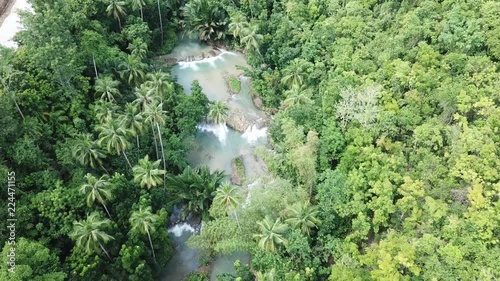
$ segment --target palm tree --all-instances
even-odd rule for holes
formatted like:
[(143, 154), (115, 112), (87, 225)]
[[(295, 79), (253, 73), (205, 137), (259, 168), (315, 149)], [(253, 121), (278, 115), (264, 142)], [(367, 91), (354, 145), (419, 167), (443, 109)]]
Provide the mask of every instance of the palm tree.
[(150, 233), (152, 233), (155, 231), (154, 224), (158, 219), (158, 215), (152, 213), (150, 205), (144, 209), (141, 206), (138, 211), (133, 212), (130, 218), (130, 222), (132, 226), (132, 231), (136, 231), (148, 235), (148, 237), (154, 261), (156, 263), (155, 253), (154, 250)]
[(110, 219), (111, 216), (105, 204), (105, 201), (111, 199), (111, 192), (108, 188), (110, 184), (108, 181), (108, 175), (103, 175), (98, 179), (89, 173), (85, 177), (86, 183), (81, 186), (79, 190), (81, 194), (87, 195), (87, 205), (90, 207), (96, 201), (103, 205), (104, 208)]
[(114, 96), (121, 96), (121, 95), (117, 87), (119, 86), (120, 82), (115, 80), (110, 76), (100, 76), (102, 77), (96, 79), (95, 89), (96, 93), (101, 94), (100, 98), (105, 100), (112, 101), (116, 101)]
[(290, 206), (286, 210), (286, 214), (288, 218), (284, 221), (292, 226), (299, 229), (304, 233), (309, 235), (311, 227), (312, 228), (318, 227), (321, 222), (316, 216), (318, 215), (319, 211), (307, 202), (300, 203)]
[(170, 82), (170, 77), (167, 73), (159, 71), (152, 73), (150, 73), (146, 76), (147, 80), (145, 83), (156, 95), (160, 100), (161, 101), (164, 93), (169, 90), (173, 90), (173, 86)]
[(283, 107), (287, 108), (296, 106), (297, 105), (311, 104), (313, 102), (312, 101), (309, 96), (309, 92), (304, 86), (300, 87), (300, 86), (294, 84), (291, 89), (285, 92), (286, 98), (283, 102)]
[(290, 88), (295, 87), (293, 86), (298, 86), (300, 87), (303, 83), (303, 77), (306, 70), (305, 68), (305, 64), (302, 60), (294, 59), (290, 65), (284, 70), (284, 75), (282, 79), (281, 78), (281, 83), (284, 84)]
[(228, 211), (232, 211), (234, 215), (241, 233), (242, 230), (236, 211), (237, 206), (241, 203), (241, 196), (237, 187), (231, 186), (227, 184), (224, 184), (216, 190), (214, 199), (213, 200), (214, 204), (216, 204), (225, 207)]
[(125, 128), (123, 122), (119, 122), (111, 118), (110, 120), (97, 128), (99, 132), (100, 130), (98, 143), (100, 147), (105, 146), (108, 152), (116, 152), (117, 155), (123, 154), (130, 168), (132, 169), (130, 162), (125, 152), (125, 151), (130, 145), (127, 139), (131, 134), (130, 130)]
[(161, 157), (163, 161), (163, 169), (166, 170), (166, 165), (165, 156), (162, 139), (160, 127), (160, 125), (165, 125), (165, 117), (166, 111), (163, 110), (163, 103), (159, 103), (158, 105), (154, 105), (147, 108), (145, 113), (146, 117), (145, 121), (149, 123), (157, 125), (156, 126), (158, 135), (160, 143), (161, 153)]
[(134, 182), (139, 183), (141, 187), (145, 187), (145, 186), (149, 189), (158, 185), (164, 182), (164, 179), (160, 176), (166, 174), (165, 170), (158, 169), (160, 163), (160, 159), (154, 162), (150, 162), (148, 154), (144, 158), (139, 160), (138, 165), (134, 166), (133, 169), (134, 178)]
[[(132, 103), (141, 107), (142, 108), (142, 112), (145, 114), (149, 107), (150, 108), (154, 103), (158, 102), (157, 96), (155, 94), (151, 88), (146, 85), (145, 84), (145, 83), (140, 86), (140, 87), (135, 89), (135, 92), (136, 98)], [(156, 157), (159, 158), (158, 146), (153, 122), (151, 122), (151, 127), (154, 141), (155, 145)]]
[(106, 172), (106, 169), (102, 165), (102, 160), (100, 160), (105, 158), (105, 154), (101, 150), (98, 145), (96, 141), (93, 140), (91, 134), (85, 134), (80, 136), (76, 143), (72, 152), (73, 157), (83, 165), (92, 167), (94, 170), (98, 166), (102, 167)]
[(126, 48), (131, 51), (131, 55), (135, 56), (141, 59), (145, 58), (148, 50), (148, 45), (140, 39), (135, 39), (129, 44), (130, 45)]
[(152, 89), (144, 83), (140, 87), (135, 89), (135, 94), (136, 98), (132, 103), (136, 105), (141, 107), (141, 109), (143, 112), (154, 103), (158, 101), (158, 100), (154, 93)]
[(118, 20), (120, 29), (122, 29), (121, 23), (121, 19), (119, 18), (126, 16), (126, 12), (125, 9), (126, 1), (108, 0), (109, 3), (106, 10), (111, 17), (111, 14), (114, 18)]
[(251, 27), (243, 30), (245, 31), (241, 33), (244, 36), (240, 38), (240, 43), (244, 45), (244, 49), (246, 53), (256, 52), (256, 53), (260, 55), (259, 46), (259, 41), (263, 40), (263, 36), (262, 35), (257, 33), (257, 31), (258, 27), (255, 25)]
[(140, 58), (134, 55), (128, 55), (125, 61), (121, 62), (118, 66), (121, 79), (125, 79), (130, 84), (134, 83), (136, 86), (142, 80), (145, 75), (144, 71), (148, 66), (140, 60)]
[(132, 134), (136, 136), (137, 147), (139, 148), (140, 145), (139, 140), (139, 135), (143, 133), (144, 129), (144, 114), (138, 110), (137, 106), (128, 102), (125, 106), (125, 110), (120, 120), (124, 125), (126, 129), (131, 130)]
[(217, 124), (224, 123), (226, 119), (228, 116), (228, 106), (224, 103), (220, 101), (216, 101), (216, 102), (209, 104), (209, 109), (208, 116), (207, 114), (208, 119)]
[(85, 221), (74, 222), (74, 226), (73, 230), (70, 234), (70, 236), (76, 243), (76, 247), (83, 247), (87, 253), (98, 253), (102, 250), (111, 262), (111, 259), (103, 244), (114, 238), (103, 231), (103, 229), (109, 226), (111, 222), (109, 219), (101, 219), (96, 211), (88, 215)]
[(235, 38), (237, 37), (241, 37), (244, 33), (249, 27), (248, 21), (247, 20), (241, 13), (237, 13), (231, 20), (231, 23), (227, 26), (229, 27), (228, 32), (232, 34)]
[(145, 5), (145, 4), (144, 0), (131, 0), (131, 4), (132, 10), (136, 11), (138, 8), (140, 11), (141, 18), (143, 21), (143, 8)]
[(287, 240), (283, 237), (283, 233), (288, 229), (288, 224), (281, 223), (281, 219), (277, 218), (274, 222), (270, 217), (266, 215), (264, 219), (257, 223), (259, 227), (261, 233), (252, 235), (253, 237), (259, 239), (258, 246), (263, 249), (272, 252), (276, 252), (276, 245), (281, 244), (286, 246), (288, 244)]
[(113, 118), (115, 113), (118, 109), (117, 105), (110, 102), (106, 101), (99, 100), (94, 106), (94, 112), (96, 119), (99, 123), (103, 123), (107, 122)]
[(191, 167), (187, 166), (184, 170), (182, 174), (168, 177), (168, 188), (171, 193), (175, 194), (175, 197), (178, 203), (186, 203), (185, 214), (190, 212), (198, 214), (202, 213), (209, 209), (215, 192), (220, 186), (224, 180), (225, 176), (223, 171), (217, 171), (211, 172), (209, 168), (205, 166), (203, 166), (193, 170)]

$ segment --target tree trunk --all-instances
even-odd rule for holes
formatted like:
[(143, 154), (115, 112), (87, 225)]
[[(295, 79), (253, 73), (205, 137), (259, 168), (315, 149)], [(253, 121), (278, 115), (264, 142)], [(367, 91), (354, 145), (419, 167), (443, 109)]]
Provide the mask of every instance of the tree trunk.
[(118, 16), (117, 20), (118, 19), (120, 31), (121, 29), (122, 31), (122, 27), (120, 18)]
[(155, 144), (156, 158), (157, 159), (159, 158), (158, 145), (156, 139), (156, 137), (153, 123), (151, 123), (152, 131)]
[[(20, 108), (16, 100), (14, 95), (10, 93), (10, 91), (6, 84), (5, 84), (4, 80), (1, 80), (2, 82), (2, 84), (7, 92), (7, 93), (11, 98), (15, 104), (16, 108), (20, 114), (23, 120), (25, 120), (25, 117)], [(0, 78), (1, 79), (1, 76)]]
[(108, 175), (109, 173), (109, 172), (101, 163), (100, 166)]
[(160, 2), (161, 1), (157, 0), (159, 16), (160, 27), (161, 33), (161, 45), (163, 48), (163, 31), (162, 16), (161, 11)]
[(140, 8), (141, 20), (145, 20), (143, 18), (143, 10), (142, 5)]
[(103, 246), (100, 242), (98, 242), (100, 247), (103, 251), (109, 260), (112, 261), (112, 260), (109, 255), (105, 248)]
[[(158, 132), (159, 138), (161, 149), (163, 164), (163, 170), (167, 171), (166, 170), (166, 166), (165, 157), (163, 146), (161, 134), (160, 128), (158, 122), (156, 122), (156, 124)], [(166, 174), (165, 172), (164, 175), (164, 185), (165, 187)]]
[(136, 136), (137, 148), (140, 148), (139, 136), (137, 134)]
[(102, 204), (103, 206), (110, 219), (112, 218), (107, 208), (103, 202)]
[(129, 161), (129, 160), (124, 150), (123, 153), (123, 154), (130, 168), (133, 169), (130, 162)]
[(242, 233), (242, 229), (240, 224), (238, 216), (235, 209), (233, 209), (233, 212), (235, 216), (240, 232), (241, 233)]
[(92, 56), (93, 63), (95, 74), (96, 74), (96, 78), (98, 78), (98, 73), (95, 60), (95, 56), (93, 54)]
[(17, 102), (14, 97), (12, 98), (18, 111), (20, 114), (23, 120), (25, 120), (25, 117), (22, 112)]
[(149, 241), (152, 252), (153, 257), (155, 264), (156, 262), (155, 254), (151, 238), (149, 231), (147, 231)]

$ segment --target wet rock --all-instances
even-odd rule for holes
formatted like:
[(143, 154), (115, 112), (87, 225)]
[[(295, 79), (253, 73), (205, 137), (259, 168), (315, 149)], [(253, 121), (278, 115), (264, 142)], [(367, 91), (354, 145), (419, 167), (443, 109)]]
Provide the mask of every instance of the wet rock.
[(262, 109), (262, 102), (263, 104), (262, 100), (260, 96), (254, 96), (252, 99), (252, 100), (254, 104), (258, 109)]
[(250, 125), (250, 123), (239, 109), (235, 109), (230, 112), (229, 116), (226, 121), (227, 126), (228, 126), (237, 131), (242, 133), (246, 131), (246, 130)]

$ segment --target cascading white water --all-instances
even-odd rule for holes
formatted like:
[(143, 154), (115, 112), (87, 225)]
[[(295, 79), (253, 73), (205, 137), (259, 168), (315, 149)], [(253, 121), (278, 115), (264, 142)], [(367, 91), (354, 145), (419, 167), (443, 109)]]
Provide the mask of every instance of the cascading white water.
[(20, 22), (20, 18), (18, 12), (20, 10), (24, 10), (33, 11), (31, 6), (27, 0), (16, 0), (12, 8), (10, 13), (3, 22), (0, 27), (0, 45), (11, 48), (16, 48), (17, 44), (12, 40), (14, 36), (22, 27)]
[(252, 124), (254, 125), (249, 126), (246, 131), (242, 134), (242, 137), (249, 143), (255, 143), (258, 139), (267, 137), (267, 127), (264, 127), (260, 129), (258, 128), (257, 124)]
[(235, 55), (237, 54), (223, 49), (219, 49), (221, 53), (216, 56), (205, 58), (200, 60), (182, 61), (178, 62), (179, 68), (184, 69), (189, 68), (195, 71), (197, 71), (200, 69), (199, 65), (202, 64), (208, 64), (215, 68), (217, 67), (216, 62), (219, 60), (223, 61), (224, 59), (224, 55)]
[(227, 140), (228, 131), (229, 131), (227, 126), (226, 123), (215, 124), (203, 123), (202, 124), (198, 124), (196, 127), (197, 129), (203, 132), (209, 132), (215, 135), (222, 144), (225, 144)]
[(181, 224), (177, 224), (172, 227), (168, 229), (168, 232), (172, 234), (176, 237), (178, 237), (182, 236), (183, 233), (187, 231), (188, 232), (194, 233), (195, 231), (195, 230), (192, 226), (187, 223), (183, 223)]

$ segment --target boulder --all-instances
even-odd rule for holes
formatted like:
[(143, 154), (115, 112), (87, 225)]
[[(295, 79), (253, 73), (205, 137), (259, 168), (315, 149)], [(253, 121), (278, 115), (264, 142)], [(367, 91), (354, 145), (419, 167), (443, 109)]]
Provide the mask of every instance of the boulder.
[(254, 96), (252, 99), (254, 104), (257, 108), (261, 110), (262, 108), (262, 100), (260, 96)]
[(226, 121), (227, 126), (228, 126), (237, 131), (242, 133), (246, 131), (246, 130), (250, 125), (250, 123), (239, 109), (234, 109), (236, 110), (231, 111)]

